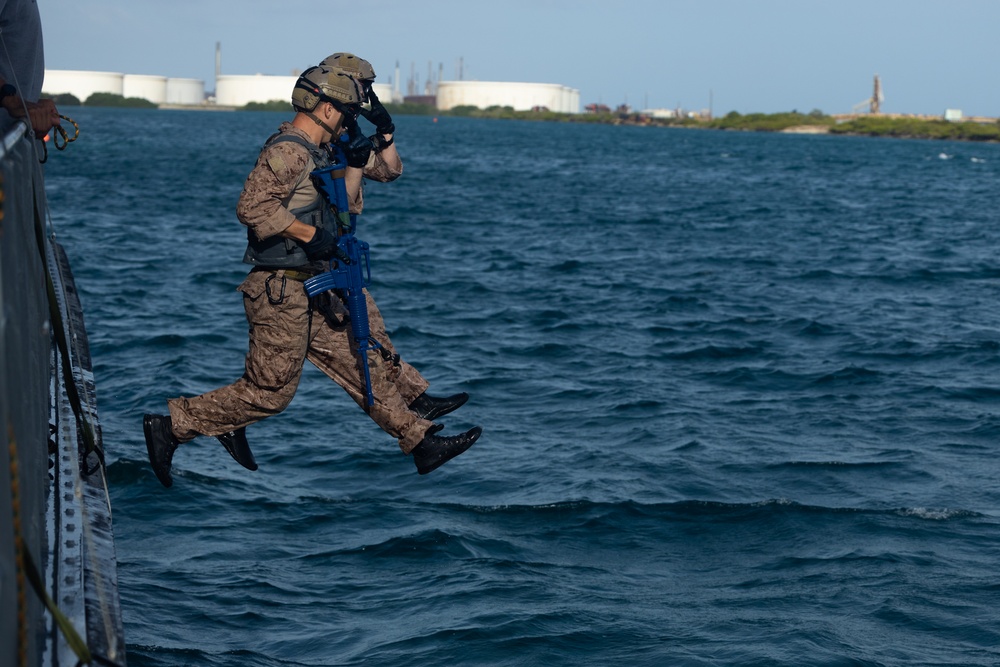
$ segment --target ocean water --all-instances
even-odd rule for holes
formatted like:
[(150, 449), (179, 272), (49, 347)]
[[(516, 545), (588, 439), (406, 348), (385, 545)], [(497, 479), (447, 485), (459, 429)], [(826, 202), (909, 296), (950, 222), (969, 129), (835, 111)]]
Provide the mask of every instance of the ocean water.
[(200, 438), (177, 452), (172, 489), (160, 487), (146, 460), (140, 416), (165, 410), (165, 399), (226, 385), (242, 373), (247, 329), (238, 292), (245, 236), (233, 208), (260, 146), (285, 114), (66, 109), (81, 125), (80, 139), (64, 152), (50, 151), (47, 183), (53, 224), (73, 263), (91, 342), (107, 455), (129, 665), (135, 666), (988, 665), (1000, 664), (1000, 459), (1000, 145), (414, 117), (396, 118), (405, 174), (394, 184), (369, 183), (358, 235), (372, 244), (372, 288), (397, 348), (444, 394), (468, 390), (471, 402), (442, 421), (450, 433), (481, 424), (485, 434), (470, 451), (426, 477), (334, 384), (310, 366), (287, 412), (247, 429), (261, 470), (239, 468), (214, 439)]

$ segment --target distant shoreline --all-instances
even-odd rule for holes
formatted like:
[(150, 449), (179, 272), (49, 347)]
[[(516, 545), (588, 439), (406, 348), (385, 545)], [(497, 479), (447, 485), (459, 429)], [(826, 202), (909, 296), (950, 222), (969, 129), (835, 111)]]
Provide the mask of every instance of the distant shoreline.
[(421, 109), (415, 105), (386, 105), (391, 113), (557, 122), (587, 123), (650, 127), (673, 127), (695, 129), (755, 132), (773, 132), (793, 134), (818, 134), (984, 142), (989, 143), (1000, 142), (1000, 121), (993, 118), (970, 118), (959, 120), (949, 120), (939, 117), (893, 114), (829, 115), (816, 111), (805, 114), (794, 112), (767, 114), (756, 113), (743, 115), (735, 111), (718, 118), (685, 117), (681, 118), (661, 118), (639, 113), (596, 113), (570, 114), (545, 111), (516, 111), (509, 107), (495, 107), (488, 109), (461, 107), (448, 111), (441, 111), (428, 107)]
[[(618, 112), (571, 114), (543, 110), (517, 111), (510, 107), (493, 107), (486, 109), (459, 107), (446, 111), (427, 105), (389, 103), (384, 106), (394, 115), (412, 115), (583, 123), (652, 127), (663, 127), (752, 132), (770, 132), (794, 134), (859, 136), (1000, 143), (1000, 119), (980, 117), (950, 120), (939, 117), (893, 114), (829, 115), (816, 111), (806, 114), (794, 112), (768, 114), (756, 113), (743, 115), (737, 112), (731, 112), (720, 118), (685, 117), (679, 118), (660, 118), (640, 113)], [(83, 106), (129, 106), (177, 110), (231, 111), (290, 111), (290, 105), (283, 101), (250, 104), (245, 107), (220, 107), (208, 104), (197, 105), (153, 104), (143, 100), (108, 95), (107, 103), (87, 104)]]
[(946, 120), (941, 117), (877, 114), (850, 116), (830, 116), (817, 111), (806, 114), (795, 112), (768, 114), (742, 114), (732, 112), (721, 118), (655, 118), (641, 114), (587, 114), (575, 115), (528, 112), (498, 113), (494, 109), (484, 112), (463, 114), (481, 117), (512, 118), (542, 120), (561, 120), (567, 122), (588, 122), (604, 124), (657, 127), (678, 127), (696, 129), (754, 132), (772, 132), (794, 134), (861, 136), (915, 139), (967, 141), (989, 143), (1000, 142), (1000, 121), (992, 118), (980, 118), (957, 120)]

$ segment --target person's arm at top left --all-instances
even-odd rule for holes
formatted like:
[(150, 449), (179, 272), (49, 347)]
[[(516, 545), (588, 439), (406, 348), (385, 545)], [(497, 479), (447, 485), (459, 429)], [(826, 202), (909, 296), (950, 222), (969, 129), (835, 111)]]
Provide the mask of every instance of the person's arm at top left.
[(60, 125), (60, 117), (54, 102), (50, 99), (42, 99), (37, 102), (30, 102), (23, 100), (14, 86), (0, 77), (0, 106), (13, 118), (27, 118), (37, 138), (42, 138), (54, 127)]

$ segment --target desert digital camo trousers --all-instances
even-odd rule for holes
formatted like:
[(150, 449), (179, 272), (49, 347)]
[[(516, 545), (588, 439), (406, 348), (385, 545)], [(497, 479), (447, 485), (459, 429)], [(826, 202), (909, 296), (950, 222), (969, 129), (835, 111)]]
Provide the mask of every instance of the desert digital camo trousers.
[[(244, 375), (232, 384), (192, 398), (179, 398), (167, 400), (174, 434), (182, 443), (201, 435), (214, 436), (243, 427), (283, 411), (294, 397), (306, 358), (340, 386), (362, 407), (365, 402), (365, 389), (354, 349), (347, 312), (341, 300), (326, 294), (309, 301), (301, 281), (286, 278), (284, 270), (268, 271), (254, 270), (240, 286), (249, 327), (249, 348), (246, 358)], [(427, 383), (414, 368), (389, 362), (376, 350), (367, 353), (373, 393), (375, 401), (368, 414), (385, 432), (397, 438), (403, 452), (408, 453), (421, 441), (432, 422), (420, 418), (408, 408), (409, 403), (427, 388)], [(370, 296), (366, 294), (373, 336), (393, 355), (381, 316)]]
[[(429, 382), (412, 366), (403, 360), (399, 360), (397, 369), (398, 375), (393, 381), (400, 394), (408, 405), (429, 388)], [(379, 310), (369, 293), (366, 289), (365, 292), (371, 336), (387, 351), (392, 355), (397, 354), (388, 336), (383, 319)]]

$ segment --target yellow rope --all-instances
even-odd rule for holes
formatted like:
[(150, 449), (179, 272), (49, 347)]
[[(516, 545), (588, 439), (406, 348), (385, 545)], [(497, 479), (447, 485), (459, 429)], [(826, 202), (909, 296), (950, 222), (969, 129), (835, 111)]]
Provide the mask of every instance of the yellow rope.
[(45, 589), (41, 578), (28, 550), (22, 542), (22, 549), (24, 569), (30, 582), (36, 593), (55, 620), (69, 647), (74, 653), (82, 664), (90, 664), (94, 659), (87, 645), (70, 621), (50, 597)]
[[(74, 137), (70, 138), (67, 131), (60, 125), (53, 126), (53, 142), (58, 150), (65, 150), (68, 144), (74, 141), (78, 138), (80, 133), (79, 126), (75, 121), (68, 117), (60, 114), (60, 118), (67, 121), (73, 125), (75, 129)], [(46, 135), (42, 141), (43, 157), (38, 161), (43, 164), (47, 162), (48, 154), (47, 146), (48, 136)], [(60, 135), (62, 138), (62, 144), (58, 143)]]
[(27, 667), (27, 629), (28, 623), (27, 612), (26, 580), (30, 582), (35, 592), (56, 621), (68, 645), (82, 664), (91, 664), (94, 659), (99, 657), (91, 654), (87, 645), (70, 621), (56, 605), (47, 592), (22, 535), (21, 521), (19, 482), (16, 439), (12, 426), (8, 424), (8, 444), (10, 464), (17, 585), (18, 615), (18, 659), (20, 667)]
[[(67, 121), (73, 125), (75, 129), (75, 135), (70, 139), (67, 132), (60, 124), (54, 127), (55, 134), (53, 136), (54, 144), (58, 150), (65, 150), (68, 144), (76, 140), (79, 136), (80, 131), (79, 126), (75, 121), (68, 117), (60, 114), (60, 118)], [(62, 144), (59, 143), (59, 136), (62, 136)]]

